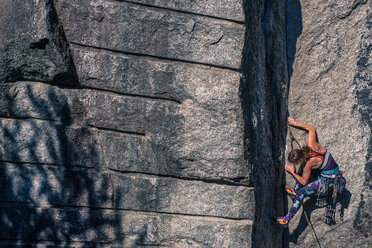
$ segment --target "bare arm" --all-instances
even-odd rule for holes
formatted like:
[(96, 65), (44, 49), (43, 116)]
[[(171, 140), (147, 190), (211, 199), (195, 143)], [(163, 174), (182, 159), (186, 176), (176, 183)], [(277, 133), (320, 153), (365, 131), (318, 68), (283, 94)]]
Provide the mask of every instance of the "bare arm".
[(316, 131), (315, 127), (312, 126), (307, 124), (297, 122), (294, 118), (290, 117), (288, 119), (288, 124), (295, 127), (303, 129), (307, 131), (308, 131), (308, 139), (306, 145), (316, 151), (323, 151), (324, 149), (324, 148), (320, 146), (321, 145), (317, 143), (316, 138)]
[(287, 171), (292, 174), (299, 183), (304, 186), (305, 185), (308, 183), (311, 173), (312, 167), (315, 165), (314, 162), (312, 162), (308, 161), (303, 170), (302, 176), (299, 175), (294, 172), (294, 168), (293, 165), (286, 165), (285, 167), (286, 171)]

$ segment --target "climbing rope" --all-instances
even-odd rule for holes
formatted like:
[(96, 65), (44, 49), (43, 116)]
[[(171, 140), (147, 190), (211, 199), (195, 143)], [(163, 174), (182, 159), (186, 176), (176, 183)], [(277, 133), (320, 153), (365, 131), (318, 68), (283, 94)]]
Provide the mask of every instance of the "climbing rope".
[(299, 143), (295, 137), (294, 136), (292, 132), (292, 128), (291, 127), (288, 123), (287, 121), (287, 126), (291, 140), (291, 150), (293, 150), (293, 142), (294, 140), (300, 149), (301, 147)]
[(307, 214), (304, 208), (303, 209), (303, 210), (306, 220), (308, 224), (312, 229), (313, 233), (312, 231), (313, 237), (319, 248), (321, 248), (321, 246), (317, 236), (314, 228), (312, 224), (308, 218)]

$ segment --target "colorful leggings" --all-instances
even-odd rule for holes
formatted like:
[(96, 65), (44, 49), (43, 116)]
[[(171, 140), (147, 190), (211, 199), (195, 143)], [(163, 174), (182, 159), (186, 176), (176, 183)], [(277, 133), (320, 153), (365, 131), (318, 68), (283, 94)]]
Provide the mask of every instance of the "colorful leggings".
[[(298, 181), (296, 184), (294, 188), (296, 195), (294, 198), (294, 201), (290, 210), (286, 216), (283, 218), (289, 221), (290, 221), (297, 212), (301, 206), (304, 198), (307, 196), (310, 196), (317, 193), (320, 186), (320, 184), (319, 180), (316, 180), (312, 182), (302, 187), (302, 186)], [(333, 181), (329, 181), (328, 183), (328, 187), (329, 189), (334, 186), (333, 185)]]

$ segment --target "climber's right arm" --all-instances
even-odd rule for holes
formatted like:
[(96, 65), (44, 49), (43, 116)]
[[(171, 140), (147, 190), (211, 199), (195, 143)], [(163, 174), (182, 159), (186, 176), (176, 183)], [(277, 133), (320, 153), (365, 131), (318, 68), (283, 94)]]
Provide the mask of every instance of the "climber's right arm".
[(307, 124), (297, 122), (293, 117), (289, 117), (288, 120), (288, 124), (295, 127), (303, 129), (307, 131), (308, 131), (308, 139), (306, 145), (316, 151), (321, 150), (322, 150), (322, 148), (318, 143), (316, 140), (316, 131), (315, 127)]

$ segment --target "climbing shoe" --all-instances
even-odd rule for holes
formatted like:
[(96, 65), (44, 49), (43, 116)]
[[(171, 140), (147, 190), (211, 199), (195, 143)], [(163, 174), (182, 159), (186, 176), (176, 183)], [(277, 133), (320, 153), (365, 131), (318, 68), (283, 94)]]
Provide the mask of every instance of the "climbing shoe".
[(286, 191), (288, 195), (289, 195), (292, 200), (294, 200), (296, 196), (296, 193), (295, 193), (293, 188), (286, 187)]
[(277, 224), (278, 224), (283, 227), (286, 228), (288, 227), (288, 221), (282, 217), (280, 217), (274, 218), (273, 216), (273, 221)]

